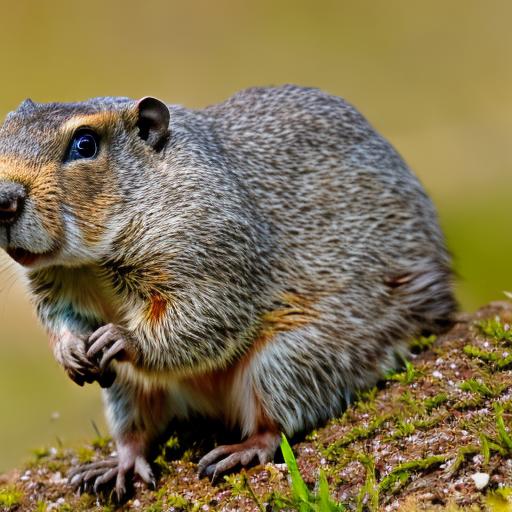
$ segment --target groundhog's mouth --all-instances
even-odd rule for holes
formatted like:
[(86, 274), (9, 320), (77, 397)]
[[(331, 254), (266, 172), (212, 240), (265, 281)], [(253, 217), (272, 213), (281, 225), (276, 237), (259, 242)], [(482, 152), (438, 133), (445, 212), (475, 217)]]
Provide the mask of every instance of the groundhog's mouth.
[(20, 264), (24, 266), (30, 266), (40, 259), (44, 258), (44, 257), (49, 255), (51, 253), (33, 253), (24, 249), (20, 248), (8, 248), (6, 251), (10, 257)]

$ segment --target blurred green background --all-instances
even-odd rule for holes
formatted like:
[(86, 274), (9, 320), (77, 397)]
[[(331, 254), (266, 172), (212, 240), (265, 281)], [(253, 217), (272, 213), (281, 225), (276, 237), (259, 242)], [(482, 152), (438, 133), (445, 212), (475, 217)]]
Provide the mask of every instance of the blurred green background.
[[(65, 0), (1, 2), (0, 31), (0, 113), (2, 117), (28, 96), (37, 101), (72, 101), (100, 95), (154, 96), (195, 108), (223, 100), (239, 89), (255, 85), (294, 83), (317, 86), (348, 99), (395, 145), (422, 180), (436, 202), (459, 273), (458, 294), (462, 307), (471, 311), (488, 300), (502, 298), (502, 290), (512, 289), (511, 254), (512, 186), (512, 30), (512, 2), (467, 0), (412, 2), (405, 0), (315, 1), (146, 1), (138, 3), (111, 1), (69, 2)], [(37, 324), (15, 265), (10, 265), (0, 273), (0, 471), (11, 468), (41, 445), (73, 444), (94, 435), (91, 419), (104, 431), (99, 391), (95, 387), (81, 388), (71, 383), (53, 361), (44, 333)]]

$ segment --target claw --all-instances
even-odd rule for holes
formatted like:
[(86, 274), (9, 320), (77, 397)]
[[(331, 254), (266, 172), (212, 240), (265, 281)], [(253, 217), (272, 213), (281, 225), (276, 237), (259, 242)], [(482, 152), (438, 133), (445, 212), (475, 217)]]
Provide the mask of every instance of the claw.
[[(233, 446), (223, 445), (225, 446), (220, 446), (212, 450), (201, 459), (198, 464), (198, 474), (200, 479), (206, 476), (211, 476), (213, 472), (215, 464), (212, 464), (221, 457), (230, 453), (235, 450), (238, 445), (231, 445)], [(206, 471), (211, 467), (213, 467), (213, 469), (210, 473)]]
[(68, 476), (68, 481), (75, 491), (85, 492), (90, 489), (97, 493), (104, 486), (115, 480), (115, 492), (118, 502), (121, 503), (126, 494), (126, 475), (132, 470), (134, 475), (138, 475), (149, 487), (156, 488), (156, 482), (153, 473), (149, 464), (143, 456), (139, 455), (131, 459), (120, 465), (118, 456), (80, 466), (72, 470)]
[(122, 471), (118, 471), (116, 481), (115, 489), (118, 502), (121, 503), (126, 493), (125, 477), (125, 473)]
[(156, 486), (156, 482), (153, 473), (149, 464), (144, 458), (140, 456), (136, 458), (134, 468), (134, 473), (140, 476), (145, 483), (149, 485), (153, 485)]
[(101, 359), (99, 366), (101, 371), (103, 372), (111, 361), (115, 358), (116, 355), (123, 350), (125, 345), (124, 340), (118, 339), (109, 349), (105, 351)]
[(100, 327), (89, 336), (89, 343), (93, 343), (97, 340), (104, 334), (108, 332), (114, 327), (113, 324), (107, 324)]
[(113, 458), (105, 459), (100, 461), (84, 464), (77, 467), (71, 470), (68, 475), (68, 480), (70, 483), (78, 476), (82, 476), (88, 471), (99, 469), (111, 468), (117, 466), (117, 460), (114, 456)]
[(94, 492), (97, 494), (100, 487), (104, 485), (115, 478), (117, 474), (117, 468), (112, 468), (105, 473), (101, 476), (98, 476), (95, 481), (93, 488)]
[(232, 445), (226, 445), (217, 447), (202, 458), (198, 464), (198, 474), (199, 478), (210, 477), (214, 483), (218, 479), (220, 475), (234, 469), (237, 465), (246, 466), (250, 466), (256, 459), (261, 465), (269, 462), (273, 457), (280, 440), (280, 435), (270, 432), (266, 432), (261, 434), (257, 434), (249, 438), (243, 443)]
[(74, 490), (80, 490), (85, 492), (92, 484), (94, 480), (94, 490), (96, 491), (98, 486), (95, 484), (99, 481), (103, 480), (106, 482), (111, 479), (117, 474), (118, 468), (117, 470), (118, 463), (117, 458), (113, 457), (108, 459), (86, 464), (79, 466), (71, 471), (68, 476), (68, 481)]
[(89, 341), (91, 344), (88, 350), (86, 356), (90, 359), (94, 357), (102, 350), (109, 345), (112, 341), (112, 337), (115, 332), (115, 328), (112, 324), (108, 324), (101, 327), (91, 334)]

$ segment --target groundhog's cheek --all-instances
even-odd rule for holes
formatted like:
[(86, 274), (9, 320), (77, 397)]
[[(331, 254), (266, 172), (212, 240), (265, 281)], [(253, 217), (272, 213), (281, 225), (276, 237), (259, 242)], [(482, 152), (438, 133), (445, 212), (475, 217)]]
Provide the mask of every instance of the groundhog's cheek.
[(113, 192), (117, 189), (109, 176), (107, 164), (99, 160), (93, 164), (78, 164), (67, 169), (62, 181), (63, 194), (66, 202), (73, 214), (78, 228), (85, 243), (89, 245), (95, 245), (104, 239), (112, 213), (114, 205), (119, 201), (118, 195)]

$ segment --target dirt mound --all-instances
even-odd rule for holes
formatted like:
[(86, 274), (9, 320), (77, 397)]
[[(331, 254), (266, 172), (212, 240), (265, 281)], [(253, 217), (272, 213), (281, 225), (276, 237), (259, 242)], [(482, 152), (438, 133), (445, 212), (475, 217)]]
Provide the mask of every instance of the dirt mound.
[[(512, 303), (492, 303), (473, 315), (461, 315), (452, 330), (440, 338), (420, 338), (412, 343), (414, 356), (401, 373), (390, 374), (380, 387), (365, 392), (343, 415), (293, 445), (300, 472), (314, 495), (318, 486), (320, 468), (327, 478), (331, 498), (347, 509), (364, 510), (469, 509), (510, 510), (512, 494), (512, 326)], [(152, 492), (136, 482), (131, 498), (119, 509), (158, 512), (172, 510), (232, 510), (255, 511), (299, 508), (299, 497), (293, 493), (285, 463), (275, 463), (230, 476), (213, 486), (207, 479), (197, 480), (195, 460), (209, 447), (200, 434), (177, 432), (162, 448), (154, 464), (161, 472), (157, 490)], [(109, 440), (97, 439), (90, 445), (77, 450), (52, 448), (39, 452), (29, 467), (0, 477), (0, 510), (75, 511), (116, 509), (107, 491), (100, 497), (86, 493), (79, 496), (68, 487), (65, 476), (71, 466), (106, 456), (114, 449)], [(323, 510), (317, 505), (303, 505), (302, 510)]]

